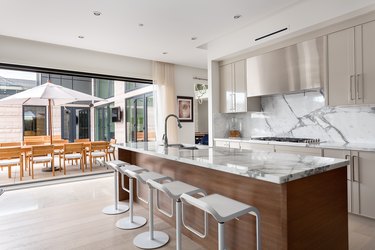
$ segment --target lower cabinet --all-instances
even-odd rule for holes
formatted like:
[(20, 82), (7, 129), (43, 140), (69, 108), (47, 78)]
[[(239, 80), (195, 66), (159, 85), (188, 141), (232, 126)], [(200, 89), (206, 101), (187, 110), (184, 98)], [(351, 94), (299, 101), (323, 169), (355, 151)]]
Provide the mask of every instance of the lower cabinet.
[(262, 151), (270, 152), (274, 152), (274, 145), (266, 144), (259, 144), (255, 143), (241, 142), (240, 147), (241, 145), (241, 149), (247, 150)]
[(358, 183), (353, 181), (353, 164), (352, 159), (351, 152), (347, 150), (324, 149), (323, 157), (327, 157), (345, 159), (349, 159), (350, 163), (347, 167), (347, 177), (348, 199), (348, 211), (352, 213), (359, 214), (359, 187)]
[(279, 153), (283, 153), (296, 154), (303, 155), (318, 156), (322, 156), (322, 150), (318, 148), (311, 148), (295, 146), (296, 147), (291, 146), (275, 145), (275, 152)]
[(375, 152), (356, 151), (340, 150), (324, 149), (324, 157), (343, 158), (350, 159), (350, 164), (348, 167), (348, 211), (352, 213), (361, 215), (372, 218), (375, 218), (375, 170)]

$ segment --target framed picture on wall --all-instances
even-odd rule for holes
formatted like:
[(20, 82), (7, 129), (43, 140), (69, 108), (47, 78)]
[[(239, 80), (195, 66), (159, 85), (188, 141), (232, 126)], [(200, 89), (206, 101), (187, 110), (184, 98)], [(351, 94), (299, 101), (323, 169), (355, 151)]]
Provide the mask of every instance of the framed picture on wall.
[(193, 97), (179, 96), (177, 96), (177, 101), (178, 115), (177, 115), (181, 122), (193, 122)]

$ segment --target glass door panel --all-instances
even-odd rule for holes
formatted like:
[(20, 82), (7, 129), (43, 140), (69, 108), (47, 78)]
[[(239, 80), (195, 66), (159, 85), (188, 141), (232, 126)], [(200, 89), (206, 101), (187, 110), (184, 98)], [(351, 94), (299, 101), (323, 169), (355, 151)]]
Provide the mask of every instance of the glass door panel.
[(132, 142), (155, 141), (155, 113), (152, 93), (126, 99), (126, 142)]
[(143, 97), (141, 98), (137, 98), (135, 102), (136, 107), (136, 125), (135, 123), (136, 131), (136, 141), (140, 142), (145, 141), (145, 136), (144, 132), (145, 128), (144, 124), (145, 110), (145, 106), (144, 99)]
[(66, 107), (61, 109), (62, 115), (62, 138), (69, 140), (72, 143), (75, 139), (90, 138), (90, 110), (87, 108), (70, 107)]
[(155, 113), (154, 104), (153, 99), (154, 101), (153, 95), (148, 95), (150, 96), (146, 96), (146, 100), (147, 106), (146, 105), (147, 111), (147, 135), (146, 137), (147, 141), (156, 141), (155, 130)]
[(134, 99), (132, 98), (126, 100), (126, 142), (131, 142), (136, 141), (135, 138), (135, 131), (134, 127), (135, 121), (135, 112), (133, 102), (134, 104)]

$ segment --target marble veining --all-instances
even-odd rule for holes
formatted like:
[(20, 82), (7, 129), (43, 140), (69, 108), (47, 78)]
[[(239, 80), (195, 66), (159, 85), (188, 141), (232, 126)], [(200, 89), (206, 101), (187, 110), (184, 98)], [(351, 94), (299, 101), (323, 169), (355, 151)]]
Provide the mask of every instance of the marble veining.
[(325, 106), (325, 100), (324, 93), (321, 91), (313, 91), (280, 95), (266, 96), (261, 98), (261, 102), (262, 112), (254, 113), (224, 114), (214, 114), (214, 138), (220, 138), (227, 137), (227, 133), (230, 119), (234, 117), (242, 121), (242, 137), (269, 136), (301, 137), (318, 138), (323, 142), (347, 144), (370, 144), (375, 142), (375, 107), (370, 105), (331, 107)]
[(199, 146), (198, 150), (177, 149), (172, 147), (166, 148), (153, 142), (144, 143), (139, 141), (138, 143), (127, 143), (124, 145), (117, 145), (118, 148), (156, 156), (171, 160), (234, 174), (248, 177), (279, 184), (335, 169), (346, 166), (349, 162), (343, 159), (337, 159), (324, 157), (306, 156), (295, 154), (289, 154), (268, 152), (222, 148), (216, 147), (212, 148), (205, 146)]

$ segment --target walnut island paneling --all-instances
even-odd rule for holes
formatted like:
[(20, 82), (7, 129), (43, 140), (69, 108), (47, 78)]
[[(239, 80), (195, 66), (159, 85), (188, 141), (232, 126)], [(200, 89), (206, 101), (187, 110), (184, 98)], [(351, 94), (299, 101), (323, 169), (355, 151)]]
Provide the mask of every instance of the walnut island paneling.
[[(128, 143), (124, 145), (117, 145), (119, 153), (119, 159), (162, 174), (204, 189), (209, 193), (218, 193), (254, 206), (259, 209), (261, 216), (262, 249), (348, 249), (348, 228), (346, 170), (348, 160), (299, 155), (249, 151), (234, 149), (201, 147), (197, 150), (189, 150), (170, 147), (166, 148), (154, 143)], [(255, 218), (249, 215), (226, 223), (226, 244), (229, 249), (255, 249)], [(209, 250), (217, 248), (217, 224), (210, 216), (208, 238), (200, 239), (185, 229), (183, 233)], [(199, 228), (202, 215), (199, 210), (187, 210), (186, 217), (189, 222)], [(172, 225), (176, 224), (174, 218), (169, 218), (155, 210), (158, 216)], [(127, 192), (120, 192), (120, 200), (128, 199)], [(170, 203), (164, 200), (163, 206)]]

